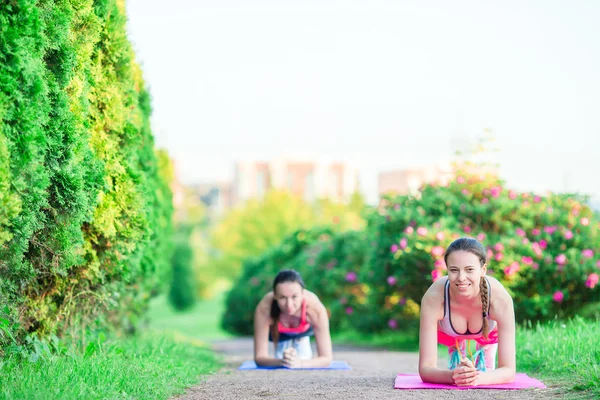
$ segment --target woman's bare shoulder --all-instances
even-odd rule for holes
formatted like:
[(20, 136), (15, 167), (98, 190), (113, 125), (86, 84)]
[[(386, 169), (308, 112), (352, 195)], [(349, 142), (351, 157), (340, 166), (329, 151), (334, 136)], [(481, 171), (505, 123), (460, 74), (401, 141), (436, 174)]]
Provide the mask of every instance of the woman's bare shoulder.
[(490, 284), (491, 291), (490, 295), (491, 303), (492, 307), (499, 307), (501, 308), (506, 307), (512, 307), (513, 303), (512, 297), (500, 281), (493, 277), (487, 275), (487, 278)]
[(443, 276), (438, 279), (434, 282), (431, 285), (425, 293), (422, 301), (437, 301), (443, 299), (444, 289), (445, 285), (448, 280), (448, 276)]
[(255, 311), (259, 312), (269, 314), (274, 297), (274, 295), (272, 291), (265, 294), (258, 304)]

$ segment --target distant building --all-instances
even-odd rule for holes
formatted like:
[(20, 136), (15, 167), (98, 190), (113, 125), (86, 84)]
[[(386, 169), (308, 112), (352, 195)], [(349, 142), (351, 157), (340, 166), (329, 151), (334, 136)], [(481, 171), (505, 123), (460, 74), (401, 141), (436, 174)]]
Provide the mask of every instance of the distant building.
[(437, 165), (418, 168), (402, 169), (380, 172), (378, 175), (378, 191), (380, 199), (384, 194), (396, 194), (400, 195), (412, 193), (416, 193), (423, 184), (436, 182), (442, 184), (447, 184), (453, 176), (453, 172), (450, 165)]
[(189, 191), (192, 192), (195, 199), (201, 203), (206, 208), (209, 219), (218, 218), (233, 206), (232, 199), (232, 187), (231, 183), (225, 182), (216, 182), (212, 183), (207, 183), (191, 185), (188, 186)]
[(261, 198), (271, 188), (290, 191), (310, 202), (316, 199), (325, 197), (338, 201), (348, 201), (353, 193), (358, 191), (358, 171), (344, 163), (338, 162), (329, 163), (306, 160), (293, 160), (281, 159), (269, 162), (261, 161), (249, 161), (236, 163), (232, 194), (234, 205), (252, 198)]

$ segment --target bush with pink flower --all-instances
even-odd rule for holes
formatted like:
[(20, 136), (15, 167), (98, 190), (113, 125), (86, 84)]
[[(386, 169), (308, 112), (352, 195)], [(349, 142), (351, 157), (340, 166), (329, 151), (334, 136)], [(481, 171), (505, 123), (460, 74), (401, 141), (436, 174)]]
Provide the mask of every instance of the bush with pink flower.
[[(600, 292), (597, 288), (600, 260), (599, 218), (586, 203), (586, 199), (577, 195), (520, 193), (505, 188), (503, 182), (492, 174), (480, 174), (459, 169), (457, 178), (447, 186), (425, 185), (418, 195), (387, 197), (384, 207), (370, 218), (368, 228), (376, 232), (378, 246), (369, 259), (369, 264), (374, 272), (374, 294), (370, 301), (378, 310), (394, 292), (417, 304), (430, 284), (447, 273), (440, 248), (445, 249), (453, 239), (463, 236), (476, 237), (488, 250), (488, 273), (501, 281), (513, 297), (518, 320), (541, 320), (574, 315), (583, 304), (600, 301)], [(397, 307), (390, 313), (385, 313), (379, 326), (383, 329), (389, 319), (402, 320), (403, 310)], [(385, 276), (396, 276), (399, 283), (393, 288), (385, 284)], [(402, 242), (408, 243), (402, 250), (397, 245), (392, 252), (389, 245)], [(414, 315), (415, 324), (419, 315)]]

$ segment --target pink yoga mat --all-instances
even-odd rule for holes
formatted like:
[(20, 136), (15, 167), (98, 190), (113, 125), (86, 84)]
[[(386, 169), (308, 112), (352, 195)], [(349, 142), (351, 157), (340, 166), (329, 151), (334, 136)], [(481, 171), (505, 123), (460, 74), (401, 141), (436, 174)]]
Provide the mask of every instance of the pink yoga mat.
[(547, 388), (541, 381), (530, 377), (523, 373), (517, 373), (513, 383), (505, 384), (486, 385), (478, 386), (472, 386), (468, 387), (464, 386), (458, 386), (445, 384), (423, 383), (419, 375), (413, 374), (398, 374), (395, 380), (394, 388), (397, 389), (515, 389), (538, 388)]

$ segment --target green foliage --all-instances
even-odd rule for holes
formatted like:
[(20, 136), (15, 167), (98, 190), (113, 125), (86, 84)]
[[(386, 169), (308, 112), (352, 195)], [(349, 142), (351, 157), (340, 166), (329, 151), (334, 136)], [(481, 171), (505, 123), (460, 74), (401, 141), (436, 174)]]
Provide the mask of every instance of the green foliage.
[[(19, 0), (0, 4), (0, 209), (0, 273), (0, 302), (9, 306), (2, 317), (10, 320), (11, 332), (20, 338), (27, 332), (58, 333), (72, 326), (88, 324), (101, 314), (106, 315), (106, 323), (130, 325), (143, 311), (151, 292), (159, 288), (170, 270), (171, 196), (167, 178), (169, 168), (167, 155), (156, 154), (149, 124), (150, 101), (126, 34), (124, 4), (115, 0), (102, 1), (84, 0), (76, 2)], [(0, 349), (8, 343), (5, 335), (0, 338)]]
[(223, 275), (229, 278), (236, 278), (239, 274), (243, 262), (249, 258), (259, 256), (270, 248), (279, 244), (284, 237), (299, 229), (304, 229), (316, 226), (328, 225), (337, 231), (344, 231), (350, 229), (359, 229), (365, 225), (361, 215), (363, 210), (361, 201), (359, 196), (355, 196), (351, 206), (335, 203), (325, 199), (320, 200), (313, 204), (306, 203), (302, 199), (287, 192), (279, 191), (270, 191), (261, 200), (250, 200), (239, 208), (232, 210), (215, 228), (211, 235), (211, 246), (216, 253), (210, 262), (216, 264)]
[(180, 231), (176, 237), (175, 242), (175, 248), (172, 260), (172, 275), (171, 284), (169, 292), (169, 300), (175, 309), (182, 311), (192, 308), (195, 303), (196, 299), (195, 279), (193, 271), (193, 251), (190, 242), (190, 229), (185, 227), (179, 227)]

